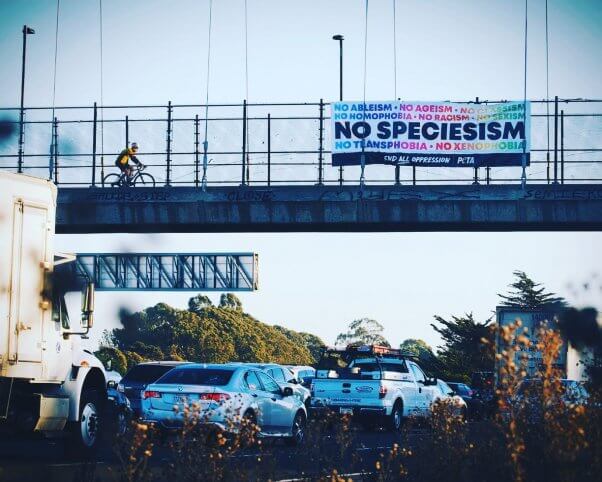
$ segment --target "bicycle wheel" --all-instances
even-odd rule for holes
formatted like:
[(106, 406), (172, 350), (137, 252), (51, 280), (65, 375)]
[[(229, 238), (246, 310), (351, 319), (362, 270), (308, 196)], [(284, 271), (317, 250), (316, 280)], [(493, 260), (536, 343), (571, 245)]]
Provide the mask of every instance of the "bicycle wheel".
[(137, 176), (137, 177), (134, 182), (135, 187), (136, 186), (143, 187), (155, 187), (155, 180), (153, 176), (147, 173), (142, 173)]
[(103, 178), (103, 183), (104, 187), (118, 187), (120, 184), (121, 175), (114, 173), (110, 173)]

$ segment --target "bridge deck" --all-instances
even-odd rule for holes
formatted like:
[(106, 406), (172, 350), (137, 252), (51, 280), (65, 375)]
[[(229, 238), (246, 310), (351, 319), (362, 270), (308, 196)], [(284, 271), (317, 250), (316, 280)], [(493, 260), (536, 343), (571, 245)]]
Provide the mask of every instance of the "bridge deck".
[(477, 185), (469, 186), (447, 185), (425, 186), (345, 186), (211, 187), (205, 192), (195, 187), (129, 188), (60, 188), (58, 202), (57, 233), (145, 232), (287, 232), (444, 231), (548, 231), (565, 230), (590, 231), (602, 229), (602, 185), (568, 185), (531, 185), (524, 189), (516, 185)]

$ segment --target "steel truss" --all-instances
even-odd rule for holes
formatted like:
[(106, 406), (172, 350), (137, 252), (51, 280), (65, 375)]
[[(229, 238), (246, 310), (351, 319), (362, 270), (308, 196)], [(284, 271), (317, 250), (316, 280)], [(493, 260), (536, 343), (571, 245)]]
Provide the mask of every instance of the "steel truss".
[(78, 278), (94, 282), (97, 290), (102, 291), (130, 290), (151, 291), (253, 291), (258, 289), (258, 256), (254, 253), (221, 253), (217, 254), (205, 253), (129, 253), (125, 254), (105, 253), (87, 253), (77, 255), (75, 263), (70, 264)]

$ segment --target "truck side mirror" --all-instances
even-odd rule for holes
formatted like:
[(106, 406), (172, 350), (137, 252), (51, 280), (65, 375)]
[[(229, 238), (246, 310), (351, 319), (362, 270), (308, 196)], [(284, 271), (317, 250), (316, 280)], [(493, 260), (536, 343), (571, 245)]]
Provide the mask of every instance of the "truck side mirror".
[(94, 307), (94, 298), (95, 292), (94, 287), (94, 283), (88, 283), (84, 292), (82, 302), (82, 319), (86, 320), (85, 325), (87, 329), (92, 328), (94, 319), (93, 317)]

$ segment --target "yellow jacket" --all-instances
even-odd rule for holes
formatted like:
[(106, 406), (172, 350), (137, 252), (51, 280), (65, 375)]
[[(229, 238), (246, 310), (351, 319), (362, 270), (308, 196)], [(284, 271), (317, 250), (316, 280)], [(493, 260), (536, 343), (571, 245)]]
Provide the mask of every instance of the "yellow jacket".
[(129, 148), (127, 148), (121, 151), (117, 158), (116, 163), (121, 164), (119, 165), (125, 166), (131, 158), (136, 164), (140, 164), (134, 153), (133, 149)]

